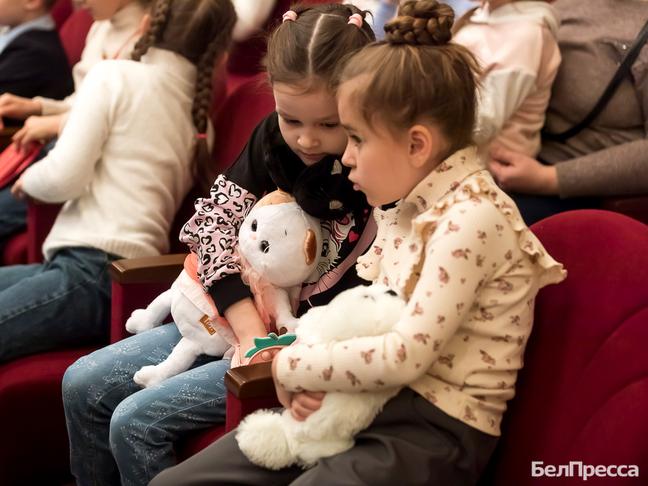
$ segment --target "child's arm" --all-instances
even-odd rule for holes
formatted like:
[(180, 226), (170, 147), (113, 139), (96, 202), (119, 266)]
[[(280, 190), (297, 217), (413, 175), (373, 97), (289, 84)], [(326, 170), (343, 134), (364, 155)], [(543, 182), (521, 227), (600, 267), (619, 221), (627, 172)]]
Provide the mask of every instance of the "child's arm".
[[(303, 390), (326, 391), (349, 391), (372, 390), (411, 383), (426, 372), (439, 356), (444, 347), (467, 317), (481, 287), (506, 260), (504, 255), (518, 245), (515, 232), (498, 230), (510, 227), (504, 216), (489, 203), (468, 200), (454, 205), (438, 222), (437, 228), (425, 246), (425, 259), (419, 280), (411, 296), (401, 319), (391, 332), (380, 336), (356, 338), (332, 344), (307, 346), (298, 344), (282, 350), (276, 358), (278, 381), (289, 391)], [(347, 324), (353, 326), (352, 313)], [(360, 307), (354, 313), (362, 312)]]
[(244, 355), (246, 351), (255, 346), (253, 338), (266, 335), (267, 331), (251, 298), (246, 298), (229, 306), (225, 312), (225, 317), (237, 338), (240, 346), (241, 354)]
[(484, 75), (479, 93), (479, 104), (475, 136), (480, 145), (491, 141), (497, 137), (512, 116), (535, 90), (541, 89), (546, 90), (546, 98), (541, 105), (532, 108), (543, 114), (549, 102), (550, 88), (556, 75), (561, 59), (560, 52), (556, 41), (552, 34), (546, 29), (539, 29), (538, 39), (527, 39), (521, 44), (523, 48), (511, 52), (510, 57), (496, 64)]
[(96, 66), (88, 75), (78, 94), (77, 101), (71, 111), (66, 127), (53, 150), (44, 159), (27, 169), (22, 178), (24, 192), (43, 202), (62, 202), (76, 198), (86, 190), (94, 175), (95, 166), (101, 158), (104, 145), (110, 133), (112, 113), (115, 104), (114, 100), (119, 96), (119, 86), (110, 85), (110, 64), (101, 64)]
[(242, 222), (254, 204), (263, 194), (276, 188), (265, 167), (264, 155), (268, 126), (273, 120), (267, 117), (254, 131), (249, 141), (234, 165), (216, 179), (210, 191), (209, 197), (196, 199), (196, 212), (184, 226), (180, 235), (180, 240), (188, 245), (191, 251), (196, 254), (198, 263), (197, 274), (204, 288), (211, 296), (220, 314), (224, 316), (230, 306), (242, 300), (251, 298), (251, 293), (240, 277), (240, 265), (236, 250), (238, 243), (238, 231)]

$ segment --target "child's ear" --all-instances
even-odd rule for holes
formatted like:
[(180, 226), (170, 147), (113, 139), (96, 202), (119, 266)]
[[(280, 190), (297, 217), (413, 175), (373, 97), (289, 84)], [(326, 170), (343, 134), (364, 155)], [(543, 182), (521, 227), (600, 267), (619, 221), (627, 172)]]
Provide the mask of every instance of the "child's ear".
[(440, 158), (446, 151), (447, 142), (439, 129), (434, 126), (429, 125), (417, 124), (410, 128), (408, 132), (409, 150), (409, 154), (411, 163), (416, 169), (424, 166), (434, 159), (435, 163), (441, 162)]

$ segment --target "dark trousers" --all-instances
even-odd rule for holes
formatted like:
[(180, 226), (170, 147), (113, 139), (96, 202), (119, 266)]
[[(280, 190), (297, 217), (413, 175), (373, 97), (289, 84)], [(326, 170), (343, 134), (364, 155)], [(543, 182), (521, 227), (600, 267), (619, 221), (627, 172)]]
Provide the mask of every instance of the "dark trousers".
[(389, 402), (369, 427), (357, 435), (355, 446), (350, 450), (321, 460), (312, 468), (305, 471), (297, 467), (274, 471), (251, 464), (240, 450), (235, 439), (235, 430), (184, 462), (164, 471), (151, 481), (150, 486), (209, 485), (337, 485), (419, 485), (468, 486), (476, 483), (496, 446), (497, 438), (481, 432), (446, 414), (409, 388), (405, 388)]

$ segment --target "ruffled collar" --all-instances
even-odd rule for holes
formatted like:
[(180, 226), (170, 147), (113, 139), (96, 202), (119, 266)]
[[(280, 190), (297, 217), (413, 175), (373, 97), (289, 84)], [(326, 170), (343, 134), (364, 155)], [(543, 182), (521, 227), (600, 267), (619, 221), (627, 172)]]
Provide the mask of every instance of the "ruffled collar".
[(480, 166), (476, 147), (469, 147), (464, 149), (459, 150), (443, 161), (424, 178), (404, 199), (404, 203), (410, 203), (415, 205), (419, 213), (426, 211), (432, 207), (449, 193), (456, 190), (464, 179), (473, 174), (480, 172), (487, 174), (487, 170)]

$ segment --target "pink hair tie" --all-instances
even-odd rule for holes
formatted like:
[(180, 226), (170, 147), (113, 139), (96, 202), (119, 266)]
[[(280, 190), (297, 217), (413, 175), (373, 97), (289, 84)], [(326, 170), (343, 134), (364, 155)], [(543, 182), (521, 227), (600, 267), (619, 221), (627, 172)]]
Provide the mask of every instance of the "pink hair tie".
[(296, 21), (298, 16), (296, 12), (292, 10), (288, 10), (283, 14), (282, 19), (282, 23), (288, 21)]
[(207, 134), (205, 133), (200, 133), (196, 134), (196, 139), (201, 140), (206, 140), (207, 138)]
[(349, 17), (348, 24), (352, 24), (360, 28), (362, 27), (364, 21), (363, 17), (359, 14), (355, 13), (357, 14), (353, 14)]

